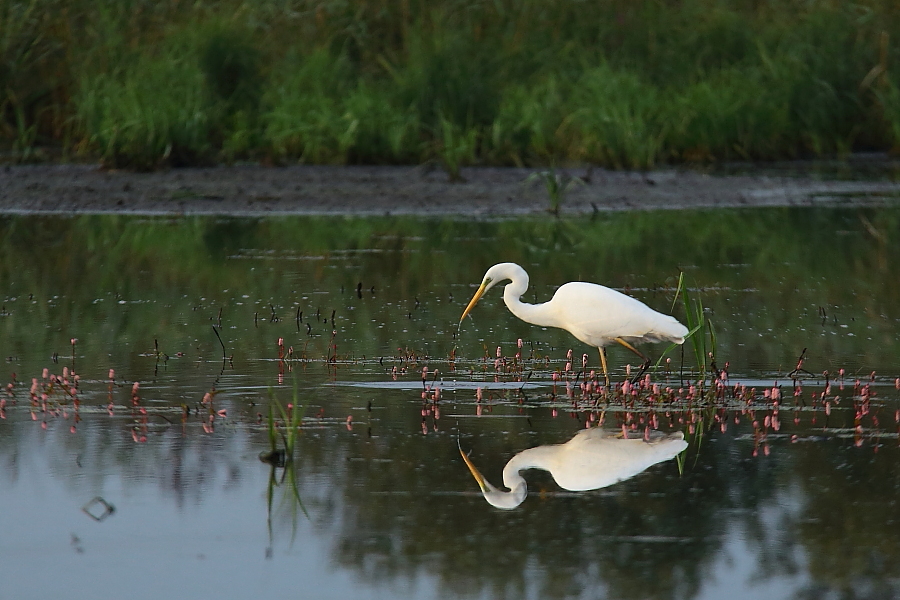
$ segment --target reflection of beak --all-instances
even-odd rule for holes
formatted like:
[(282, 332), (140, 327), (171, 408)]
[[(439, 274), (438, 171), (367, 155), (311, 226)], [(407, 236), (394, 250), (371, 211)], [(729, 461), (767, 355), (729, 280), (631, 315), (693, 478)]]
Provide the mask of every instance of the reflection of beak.
[(481, 298), (485, 291), (487, 286), (488, 281), (486, 278), (482, 283), (474, 295), (465, 309), (460, 319), (460, 324), (464, 319), (470, 312)]
[(464, 451), (460, 447), (460, 453), (473, 476), (484, 494), (490, 491), (487, 483), (482, 475), (478, 470), (472, 463)]

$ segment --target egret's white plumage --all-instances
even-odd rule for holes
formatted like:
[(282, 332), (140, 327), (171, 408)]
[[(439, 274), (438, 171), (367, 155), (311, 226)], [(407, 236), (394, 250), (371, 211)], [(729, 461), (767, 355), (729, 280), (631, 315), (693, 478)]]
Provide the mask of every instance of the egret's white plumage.
[(488, 269), (479, 288), (462, 314), (461, 323), (485, 292), (498, 283), (507, 280), (512, 281), (504, 287), (503, 301), (515, 316), (532, 324), (565, 329), (582, 342), (599, 348), (605, 376), (607, 372), (604, 347), (615, 342), (628, 348), (643, 358), (645, 369), (650, 360), (631, 345), (635, 343), (666, 341), (681, 344), (688, 333), (688, 329), (673, 317), (655, 311), (636, 299), (601, 285), (582, 282), (569, 282), (558, 288), (551, 300), (541, 304), (523, 303), (520, 299), (527, 289), (529, 278), (525, 270), (515, 263), (499, 263)]
[(522, 451), (514, 456), (503, 469), (503, 482), (508, 491), (500, 490), (489, 483), (472, 463), (466, 454), (460, 451), (473, 476), (479, 485), (486, 500), (496, 508), (511, 509), (522, 503), (527, 495), (527, 484), (520, 471), (535, 468), (548, 471), (561, 488), (571, 491), (581, 491), (599, 489), (635, 476), (653, 465), (673, 458), (687, 447), (682, 433), (664, 434), (656, 431), (647, 442), (642, 438), (623, 438), (621, 433), (595, 427), (578, 432), (571, 440), (563, 444), (540, 446)]

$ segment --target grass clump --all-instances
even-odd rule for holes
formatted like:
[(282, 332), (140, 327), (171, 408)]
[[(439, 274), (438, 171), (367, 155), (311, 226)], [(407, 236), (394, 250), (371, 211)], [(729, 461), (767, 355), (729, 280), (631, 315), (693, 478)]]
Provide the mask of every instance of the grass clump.
[[(686, 283), (683, 271), (679, 277), (672, 305), (673, 311), (680, 295), (682, 300), (685, 317), (685, 321), (688, 332), (685, 336), (685, 342), (694, 356), (698, 377), (696, 381), (702, 389), (706, 382), (709, 375), (710, 382), (718, 379), (720, 375), (715, 360), (717, 349), (717, 339), (715, 329), (711, 320), (706, 316), (701, 297), (692, 294)], [(662, 354), (656, 364), (657, 368), (662, 362), (668, 353), (680, 345), (672, 344)]]
[(559, 216), (561, 206), (569, 190), (576, 185), (584, 183), (582, 179), (570, 176), (567, 172), (557, 172), (554, 168), (533, 173), (526, 179), (526, 183), (538, 180), (542, 181), (548, 194), (550, 205), (548, 210), (555, 216)]
[(114, 167), (125, 166), (141, 169), (150, 169), (169, 164), (174, 166), (196, 164), (208, 160), (212, 151), (210, 140), (212, 126), (210, 110), (204, 94), (202, 71), (171, 55), (137, 60), (133, 67), (118, 75), (103, 74), (84, 79), (78, 99), (80, 120), (89, 134), (84, 143), (108, 165)]

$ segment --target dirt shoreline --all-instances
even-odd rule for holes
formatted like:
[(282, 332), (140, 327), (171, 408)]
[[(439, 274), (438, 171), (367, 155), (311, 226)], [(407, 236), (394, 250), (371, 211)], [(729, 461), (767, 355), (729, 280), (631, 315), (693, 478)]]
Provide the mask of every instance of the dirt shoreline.
[[(464, 168), (464, 182), (450, 183), (445, 172), (417, 167), (351, 166), (303, 166), (281, 167), (237, 166), (179, 169), (147, 173), (104, 170), (92, 165), (30, 165), (0, 167), (0, 214), (48, 214), (221, 215), (244, 216), (287, 215), (394, 215), (499, 217), (546, 214), (550, 202), (542, 181), (525, 182), (532, 169), (504, 168)], [(562, 214), (582, 214), (597, 211), (779, 206), (843, 205), (860, 206), (895, 204), (900, 198), (900, 183), (888, 181), (848, 181), (803, 177), (742, 175), (722, 176), (682, 170), (663, 170), (644, 173), (592, 170), (587, 182), (572, 187), (562, 206)], [(583, 169), (570, 169), (567, 173), (580, 177), (589, 174)]]

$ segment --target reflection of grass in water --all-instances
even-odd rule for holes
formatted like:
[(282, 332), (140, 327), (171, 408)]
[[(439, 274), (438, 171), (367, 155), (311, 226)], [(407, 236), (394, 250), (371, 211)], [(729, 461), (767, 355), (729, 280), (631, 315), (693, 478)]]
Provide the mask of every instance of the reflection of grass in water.
[[(319, 306), (328, 315), (336, 307), (340, 323), (353, 307), (355, 319), (343, 320), (340, 338), (354, 341), (354, 352), (371, 357), (387, 356), (399, 346), (412, 344), (431, 356), (446, 355), (453, 341), (417, 331), (405, 335), (377, 327), (384, 316), (413, 314), (411, 324), (422, 326), (458, 318), (460, 296), (439, 306), (421, 294), (482, 275), (485, 256), (496, 255), (521, 264), (539, 264), (531, 300), (544, 301), (551, 293), (541, 285), (575, 279), (649, 288), (640, 298), (658, 310), (668, 309), (672, 297), (655, 299), (658, 289), (675, 287), (678, 277), (668, 277), (680, 265), (696, 265), (687, 275), (692, 290), (716, 288), (703, 294), (703, 306), (723, 311), (715, 319), (718, 350), (737, 366), (751, 357), (758, 364), (791, 366), (801, 347), (824, 348), (839, 366), (885, 369), (896, 362), (898, 343), (891, 324), (898, 315), (900, 287), (891, 284), (889, 265), (900, 262), (900, 245), (878, 243), (858, 215), (863, 215), (873, 231), (893, 231), (900, 227), (900, 210), (890, 209), (762, 209), (758, 211), (672, 211), (662, 219), (659, 212), (601, 213), (594, 218), (518, 220), (487, 222), (454, 219), (306, 218), (248, 220), (187, 218), (179, 220), (92, 216), (63, 219), (20, 217), (0, 219), (0, 279), (10, 282), (4, 309), (17, 312), (17, 318), (5, 320), (7, 340), (67, 353), (68, 336), (81, 338), (78, 349), (84, 364), (106, 364), (109, 347), (124, 348), (121, 335), (98, 335), (91, 324), (110, 318), (113, 300), (141, 298), (160, 300), (139, 306), (143, 318), (127, 321), (128, 336), (139, 350), (151, 349), (156, 337), (168, 352), (192, 348), (170, 308), (181, 306), (179, 298), (208, 297), (196, 314), (214, 318), (223, 307), (223, 327), (253, 325), (253, 309), (219, 290), (224, 280), (233, 288), (270, 293), (283, 320), (258, 336), (251, 353), (263, 354), (273, 336), (286, 335), (292, 311), (302, 309), (305, 323), (291, 342), (296, 349), (309, 340), (309, 356), (325, 356), (331, 330), (312, 320), (313, 336), (307, 335), (306, 323)], [(344, 264), (346, 248), (360, 265), (359, 271), (327, 268), (321, 273), (306, 261), (271, 260), (271, 269), (246, 269), (247, 261), (222, 258), (241, 254), (241, 249), (265, 250), (285, 258), (323, 255), (324, 265)], [(729, 316), (747, 314), (747, 326), (778, 340), (776, 344), (741, 335), (747, 346), (736, 346), (735, 330), (743, 325)], [(308, 300), (296, 299), (293, 282), (299, 277), (315, 289), (334, 293)], [(865, 317), (883, 342), (874, 345), (861, 335), (863, 315), (886, 315), (886, 319)], [(819, 304), (828, 310), (828, 324), (810, 323), (805, 313)], [(552, 344), (570, 343), (557, 334), (525, 330), (521, 333)], [(361, 272), (366, 286), (375, 285), (380, 294), (359, 299), (354, 294)], [(411, 305), (416, 295), (432, 313), (427, 319)], [(51, 320), (68, 333), (64, 339), (43, 325)], [(36, 304), (26, 311), (22, 301), (32, 294)], [(856, 337), (841, 335), (844, 323)], [(219, 345), (204, 324), (210, 344)], [(68, 300), (56, 307), (54, 296)]]

